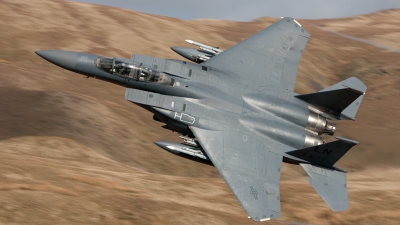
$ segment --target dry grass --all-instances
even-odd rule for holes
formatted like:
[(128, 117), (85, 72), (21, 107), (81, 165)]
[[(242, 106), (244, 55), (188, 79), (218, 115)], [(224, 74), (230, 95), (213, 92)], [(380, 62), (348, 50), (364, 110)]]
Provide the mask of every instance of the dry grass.
[[(191, 39), (225, 49), (277, 20), (265, 17), (251, 22), (208, 20), (186, 21), (114, 8), (57, 0), (2, 0), (0, 4), (0, 29), (0, 51), (0, 224), (253, 224), (225, 184), (214, 167), (174, 155), (157, 147), (153, 142), (161, 139), (179, 141), (176, 134), (161, 128), (162, 124), (151, 120), (151, 114), (143, 109), (124, 100), (124, 88), (93, 79), (87, 79), (52, 65), (35, 55), (32, 51), (40, 49), (59, 49), (81, 51), (104, 55), (126, 57), (134, 53), (170, 58), (181, 58), (170, 50), (169, 46), (188, 46), (183, 39)], [(374, 46), (337, 36), (315, 27), (319, 26), (394, 47), (399, 33), (398, 10), (392, 10), (353, 18), (334, 20), (300, 21), (312, 35), (301, 62), (296, 87), (298, 93), (308, 93), (321, 89), (350, 76), (357, 76), (367, 84), (368, 90), (355, 122), (339, 122), (337, 135), (359, 140), (360, 144), (349, 152), (338, 165), (349, 170), (348, 177), (350, 209), (341, 213), (332, 212), (302, 177), (304, 173), (296, 166), (284, 165), (281, 185), (282, 217), (267, 224), (296, 224), (295, 222), (310, 224), (398, 224), (400, 212), (400, 155), (398, 151), (400, 131), (400, 120), (396, 117), (400, 112), (398, 101), (400, 93), (400, 54), (380, 49)]]
[(326, 29), (340, 32), (345, 34), (372, 41), (379, 44), (394, 48), (395, 49), (400, 50), (400, 44), (398, 40), (400, 33), (398, 27), (398, 19), (400, 15), (400, 11), (395, 9), (387, 10), (369, 15), (364, 15), (338, 20), (330, 20), (310, 21), (314, 24), (322, 27)]

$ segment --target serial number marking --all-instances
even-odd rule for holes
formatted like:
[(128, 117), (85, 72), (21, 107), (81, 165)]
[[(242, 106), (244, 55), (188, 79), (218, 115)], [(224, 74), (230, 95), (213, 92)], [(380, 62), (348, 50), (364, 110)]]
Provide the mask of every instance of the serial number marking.
[(303, 157), (310, 159), (319, 159), (322, 157), (314, 155), (313, 154), (305, 153), (304, 152)]

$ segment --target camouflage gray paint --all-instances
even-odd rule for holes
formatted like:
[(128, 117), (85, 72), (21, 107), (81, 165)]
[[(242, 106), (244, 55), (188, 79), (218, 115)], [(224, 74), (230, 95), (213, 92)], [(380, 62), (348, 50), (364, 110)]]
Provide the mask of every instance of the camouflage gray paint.
[(299, 95), (293, 92), (297, 73), (298, 64), (310, 34), (296, 21), (291, 18), (283, 18), (276, 23), (232, 47), (199, 64), (176, 60), (161, 59), (142, 55), (133, 55), (131, 59), (112, 58), (82, 53), (54, 50), (36, 51), (38, 55), (51, 62), (66, 69), (88, 76), (119, 84), (127, 88), (125, 98), (130, 101), (140, 105), (154, 113), (154, 119), (164, 122), (172, 129), (178, 131), (184, 140), (184, 144), (161, 141), (156, 143), (163, 148), (174, 153), (186, 154), (211, 161), (250, 217), (256, 221), (270, 220), (280, 216), (280, 205), (279, 182), (282, 162), (298, 164), (310, 175), (307, 179), (332, 210), (339, 211), (348, 209), (348, 201), (345, 171), (333, 165), (357, 142), (348, 139), (337, 137), (337, 141), (326, 143), (322, 134), (333, 135), (336, 129), (334, 120), (354, 120), (356, 114), (366, 90), (365, 84), (353, 77), (318, 92), (304, 95)]

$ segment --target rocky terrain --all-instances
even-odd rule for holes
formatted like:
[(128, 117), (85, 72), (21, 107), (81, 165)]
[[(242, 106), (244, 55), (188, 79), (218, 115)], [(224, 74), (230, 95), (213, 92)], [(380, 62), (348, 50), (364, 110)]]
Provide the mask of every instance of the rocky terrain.
[[(34, 54), (35, 49), (57, 49), (79, 51), (103, 55), (129, 58), (132, 53), (144, 54), (159, 57), (183, 59), (168, 48), (172, 46), (189, 46), (184, 40), (189, 39), (226, 49), (243, 39), (275, 22), (277, 18), (262, 18), (249, 22), (241, 22), (214, 20), (182, 20), (116, 8), (57, 0), (0, 0), (0, 225), (5, 224), (257, 224), (249, 219), (214, 167), (169, 153), (152, 143), (157, 140), (179, 140), (177, 134), (162, 128), (163, 124), (153, 120), (149, 112), (125, 100), (123, 87), (74, 74), (51, 64)], [(284, 165), (281, 184), (282, 217), (264, 224), (397, 224), (400, 219), (400, 116), (400, 21), (400, 10), (388, 10), (350, 18), (327, 20), (299, 20), (312, 36), (301, 60), (295, 91), (303, 94), (317, 91), (351, 76), (359, 77), (367, 85), (368, 90), (355, 121), (340, 121), (336, 135), (357, 140), (361, 143), (341, 159), (338, 166), (348, 170), (350, 209), (340, 213), (332, 212), (304, 178), (304, 172), (298, 166)]]

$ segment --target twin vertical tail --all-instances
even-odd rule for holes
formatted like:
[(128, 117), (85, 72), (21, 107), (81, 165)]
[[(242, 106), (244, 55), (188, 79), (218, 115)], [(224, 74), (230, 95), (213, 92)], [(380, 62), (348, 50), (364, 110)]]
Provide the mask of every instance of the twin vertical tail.
[[(354, 146), (358, 144), (358, 142), (340, 137), (336, 137), (336, 141), (289, 152), (287, 153), (309, 163), (300, 163), (300, 165), (306, 172), (310, 176), (306, 178), (316, 191), (333, 211), (342, 211), (348, 209), (348, 197), (346, 179), (346, 171), (334, 166), (335, 163)], [(352, 77), (334, 85), (315, 93), (295, 96), (299, 99), (307, 103), (313, 108), (328, 118), (336, 120), (354, 120), (357, 112), (367, 88), (359, 79)]]

